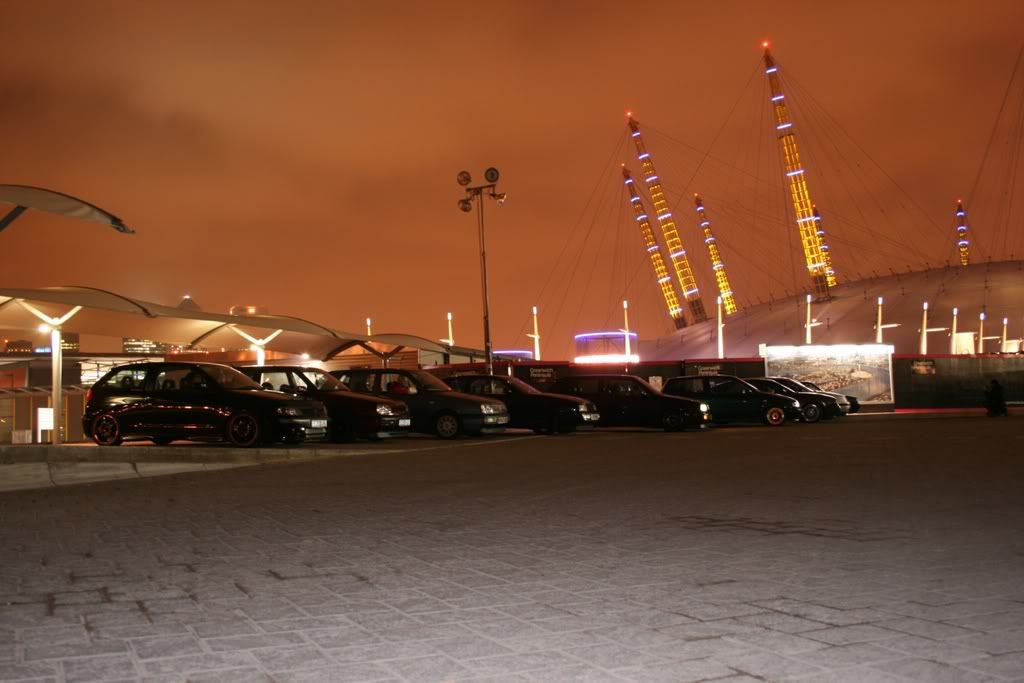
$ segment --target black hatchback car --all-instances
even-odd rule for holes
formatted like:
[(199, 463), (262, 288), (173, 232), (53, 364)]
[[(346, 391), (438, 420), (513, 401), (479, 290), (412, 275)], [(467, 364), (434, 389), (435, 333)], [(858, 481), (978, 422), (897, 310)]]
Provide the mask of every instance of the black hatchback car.
[(356, 392), (400, 400), (407, 404), (411, 414), (413, 431), (435, 434), (442, 438), (455, 438), (461, 434), (478, 435), (484, 433), (499, 433), (504, 431), (509, 421), (509, 415), (505, 403), (455, 391), (435, 376), (423, 370), (415, 370), (381, 368), (377, 369), (356, 369), (335, 371), (331, 373)]
[(600, 415), (595, 405), (584, 398), (542, 392), (519, 379), (505, 376), (478, 374), (468, 374), (446, 377), (444, 381), (456, 390), (479, 396), (492, 398), (503, 401), (510, 412), (510, 426), (551, 433), (570, 432), (582, 427), (592, 427), (599, 421)]
[(678, 431), (688, 427), (703, 427), (711, 421), (711, 413), (707, 404), (699, 401), (665, 394), (656, 389), (642, 378), (630, 375), (580, 375), (559, 378), (549, 388), (552, 392), (577, 396), (595, 403), (601, 416), (601, 426), (626, 426), (662, 428), (668, 431)]
[(776, 378), (745, 378), (745, 381), (762, 391), (790, 397), (800, 401), (803, 422), (813, 423), (825, 418), (831, 418), (841, 414), (841, 410), (835, 398), (827, 395), (809, 391), (790, 386), (785, 382), (780, 381)]
[(778, 427), (787, 421), (801, 419), (800, 402), (796, 399), (761, 391), (738, 377), (727, 375), (706, 376), (682, 376), (669, 379), (663, 389), (663, 393), (699, 400), (708, 404), (715, 423), (744, 422), (755, 421)]
[(357, 393), (330, 374), (320, 369), (297, 366), (244, 366), (236, 369), (266, 389), (276, 390), (320, 401), (326, 406), (331, 422), (331, 441), (349, 441), (355, 438), (376, 439), (407, 435), (411, 427), (411, 418), (407, 405), (400, 401)]
[(83, 431), (100, 445), (118, 445), (125, 439), (149, 439), (160, 446), (181, 439), (209, 441), (222, 440), (241, 448), (282, 441), (289, 443), (325, 439), (330, 422), (323, 403), (276, 392), (269, 392), (235, 369), (220, 364), (167, 362), (163, 363), (136, 363), (115, 367), (89, 389), (83, 419)]

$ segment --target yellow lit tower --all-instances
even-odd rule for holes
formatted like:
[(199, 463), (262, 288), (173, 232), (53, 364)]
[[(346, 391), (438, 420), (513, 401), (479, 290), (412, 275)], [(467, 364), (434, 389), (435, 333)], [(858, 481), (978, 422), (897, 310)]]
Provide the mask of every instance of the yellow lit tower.
[(633, 208), (635, 219), (639, 225), (645, 249), (649, 256), (657, 282), (661, 289), (670, 316), (677, 330), (686, 326), (686, 320), (680, 304), (676, 288), (667, 269), (654, 233), (650, 225), (650, 220), (641, 198), (635, 187), (635, 183), (628, 169), (624, 165), (622, 171), (629, 194), (630, 203)]
[(791, 119), (782, 89), (777, 66), (769, 51), (768, 42), (764, 42), (764, 58), (772, 105), (775, 116), (777, 134), (795, 213), (807, 267), (817, 298), (828, 298), (830, 288), (837, 284), (828, 248), (824, 242), (824, 231), (821, 226), (821, 221), (811, 201), (805, 177), (805, 170), (801, 164)]
[(629, 127), (641, 164), (641, 171), (655, 210), (656, 218), (660, 226), (669, 257), (683, 291), (683, 297), (687, 301), (693, 323), (706, 320), (707, 316), (694, 275), (677, 229), (660, 181), (653, 164), (650, 153), (646, 151), (637, 122), (632, 117), (631, 113), (627, 113)]
[(962, 200), (958, 200), (956, 213), (958, 248), (961, 267), (969, 265), (969, 241), (967, 235), (968, 229), (966, 223), (966, 212)]
[(698, 220), (705, 237), (705, 243), (708, 250), (716, 282), (726, 314), (730, 315), (737, 312), (738, 308), (727, 275), (724, 263), (720, 255), (716, 240), (711, 229), (711, 224), (707, 217), (704, 205), (700, 196), (695, 193), (695, 201)]

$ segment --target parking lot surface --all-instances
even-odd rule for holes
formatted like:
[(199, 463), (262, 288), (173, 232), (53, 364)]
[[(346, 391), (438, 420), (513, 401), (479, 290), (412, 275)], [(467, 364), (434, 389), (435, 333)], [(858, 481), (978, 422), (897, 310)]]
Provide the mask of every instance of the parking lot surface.
[(550, 437), (512, 436), (447, 443), (421, 439), (357, 446), (365, 455), (0, 494), (0, 680), (101, 681), (706, 681), (1023, 681), (1024, 665), (1024, 420), (1014, 417), (867, 422), (848, 419), (828, 424), (716, 429), (715, 433), (612, 431)]

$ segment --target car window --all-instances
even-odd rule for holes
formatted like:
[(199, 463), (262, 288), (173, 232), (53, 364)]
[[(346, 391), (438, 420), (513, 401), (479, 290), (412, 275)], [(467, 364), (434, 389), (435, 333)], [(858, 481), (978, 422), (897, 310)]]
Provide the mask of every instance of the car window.
[(533, 394), (543, 393), (537, 389), (523, 381), (516, 378), (509, 378), (508, 383), (509, 387), (517, 389), (522, 393)]
[(208, 391), (212, 387), (210, 379), (202, 372), (197, 368), (189, 366), (178, 380), (178, 390), (183, 391)]
[(373, 393), (375, 390), (375, 383), (377, 376), (375, 373), (367, 372), (362, 372), (349, 375), (343, 375), (339, 378), (355, 391), (365, 393)]
[(475, 395), (492, 396), (501, 396), (508, 393), (508, 386), (502, 381), (487, 377), (476, 378), (469, 383), (469, 388), (468, 392)]
[(622, 397), (629, 397), (642, 395), (646, 393), (643, 387), (639, 384), (627, 379), (610, 379), (605, 381), (604, 392), (610, 394)]
[(556, 385), (556, 393), (563, 393), (579, 395), (593, 395), (598, 393), (599, 387), (599, 379), (595, 377), (571, 377), (560, 380)]
[(669, 380), (667, 384), (666, 389), (666, 393), (689, 396), (690, 395), (699, 395), (703, 393), (703, 380), (700, 378), (681, 378)]
[(179, 391), (181, 388), (181, 382), (192, 371), (192, 367), (176, 367), (172, 366), (163, 368), (157, 372), (154, 381), (153, 386), (155, 390), (164, 391)]
[(709, 393), (721, 396), (732, 396), (742, 394), (746, 386), (732, 379), (727, 379), (713, 378), (708, 380), (709, 386)]
[(117, 370), (104, 381), (101, 386), (128, 391), (137, 390), (141, 390), (147, 373), (147, 367), (127, 367)]
[(263, 371), (257, 374), (255, 381), (265, 389), (285, 391), (292, 391), (291, 386), (292, 382), (291, 378), (287, 372), (282, 370), (276, 370), (272, 371)]
[(379, 386), (388, 394), (397, 396), (414, 395), (418, 393), (418, 389), (408, 377), (401, 373), (389, 372), (379, 373)]
[(307, 368), (300, 371), (294, 371), (298, 379), (304, 379), (313, 387), (319, 391), (349, 391), (348, 387), (333, 376), (321, 370), (312, 368)]
[(241, 389), (257, 390), (261, 388), (257, 383), (236, 369), (224, 365), (210, 364), (203, 364), (197, 368), (197, 372), (207, 375), (219, 387), (230, 390)]

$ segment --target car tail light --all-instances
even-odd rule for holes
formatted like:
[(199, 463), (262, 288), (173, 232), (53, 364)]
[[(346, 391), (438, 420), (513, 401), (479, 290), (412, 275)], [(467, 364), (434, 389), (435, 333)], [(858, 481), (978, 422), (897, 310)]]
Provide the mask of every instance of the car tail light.
[(91, 386), (87, 391), (85, 397), (86, 403), (90, 402), (92, 397), (93, 390)]

